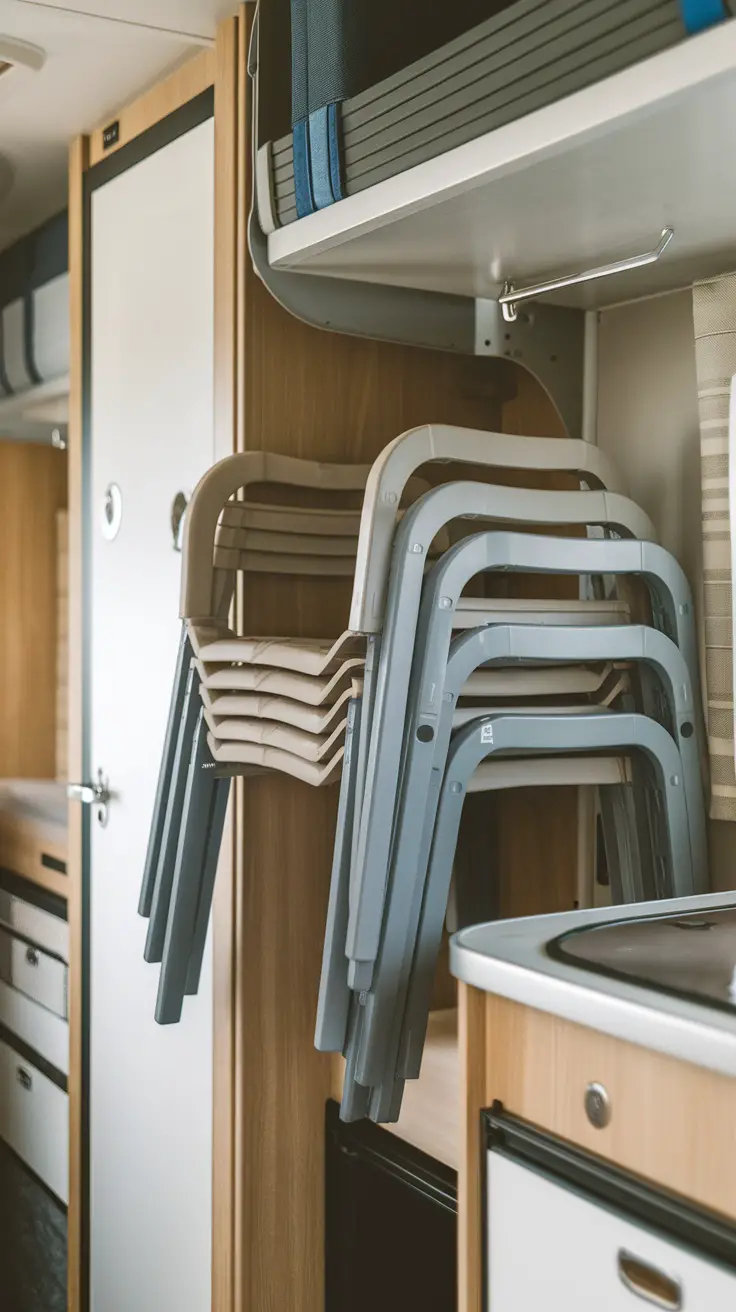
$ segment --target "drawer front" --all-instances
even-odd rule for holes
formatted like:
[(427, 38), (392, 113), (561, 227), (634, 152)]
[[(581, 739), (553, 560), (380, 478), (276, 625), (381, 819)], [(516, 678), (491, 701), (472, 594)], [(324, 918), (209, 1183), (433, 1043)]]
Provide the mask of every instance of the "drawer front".
[(69, 1031), (68, 1022), (0, 979), (0, 1023), (62, 1073), (69, 1074)]
[(68, 1097), (61, 1089), (5, 1043), (0, 1040), (0, 1135), (17, 1154), (64, 1203), (68, 1202)]
[(69, 938), (69, 928), (66, 920), (45, 910), (6, 890), (0, 888), (0, 920), (15, 929), (45, 950), (68, 961)]
[(489, 1151), (487, 1187), (487, 1312), (538, 1312), (542, 1308), (564, 1308), (565, 1312), (641, 1312), (647, 1307), (687, 1312), (723, 1312), (736, 1306), (736, 1275), (632, 1222), (530, 1168)]
[(15, 938), (11, 941), (10, 956), (10, 984), (19, 991), (23, 993), (64, 1020), (68, 1018), (67, 984), (68, 980), (68, 968), (63, 962), (46, 954), (43, 950)]

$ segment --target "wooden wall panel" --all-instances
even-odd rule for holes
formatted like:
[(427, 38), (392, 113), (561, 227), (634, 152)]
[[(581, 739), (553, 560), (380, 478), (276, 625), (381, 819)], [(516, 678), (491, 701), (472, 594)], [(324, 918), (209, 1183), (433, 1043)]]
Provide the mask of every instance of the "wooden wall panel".
[(0, 686), (5, 690), (0, 707), (0, 777), (27, 777), (50, 778), (55, 777), (56, 665), (57, 609), (56, 594), (57, 560), (56, 511), (66, 504), (66, 455), (52, 447), (0, 440)]
[[(240, 1197), (239, 1306), (248, 1312), (323, 1312), (323, 1105), (330, 1091), (330, 1061), (313, 1050), (312, 1040), (336, 806), (335, 790), (314, 790), (284, 777), (244, 780), (239, 918), (237, 927), (241, 1048), (238, 1101)], [(457, 356), (319, 332), (290, 317), (269, 295), (248, 264), (244, 273), (243, 350), (243, 428), (245, 449), (263, 449), (321, 460), (369, 462), (401, 431), (429, 421), (498, 430), (502, 420), (498, 364), (492, 360)], [(334, 583), (249, 578), (245, 579), (244, 610), (251, 632), (336, 637), (346, 623), (349, 589)], [(542, 416), (539, 397), (534, 394), (534, 413), (525, 421), (523, 394), (512, 414), (513, 431), (549, 432), (556, 418)], [(574, 880), (575, 832), (560, 854), (565, 875)], [(548, 878), (552, 855), (546, 841), (536, 853), (540, 884)], [(520, 869), (499, 872), (516, 891), (528, 874), (528, 849)]]
[(68, 613), (69, 597), (68, 510), (58, 510), (56, 517), (56, 600), (57, 620), (56, 643), (56, 702), (55, 745), (56, 779), (64, 781), (68, 776), (68, 701), (69, 671), (69, 618)]

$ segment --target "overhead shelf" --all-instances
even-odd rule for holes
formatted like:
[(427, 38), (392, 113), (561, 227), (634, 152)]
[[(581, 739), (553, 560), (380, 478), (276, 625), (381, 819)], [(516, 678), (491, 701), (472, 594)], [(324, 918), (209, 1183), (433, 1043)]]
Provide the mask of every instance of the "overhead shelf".
[(39, 442), (51, 442), (53, 432), (56, 428), (64, 435), (68, 422), (68, 407), (70, 384), (70, 376), (66, 375), (43, 383), (19, 393), (0, 399), (0, 440), (23, 440)]
[(733, 148), (733, 125), (736, 120), (736, 19), (732, 19), (580, 92), (272, 233), (268, 239), (269, 261), (274, 268), (484, 298), (497, 298), (507, 280), (519, 285), (649, 250), (667, 226), (676, 231), (671, 246), (657, 264), (558, 292), (549, 298), (560, 305), (601, 306), (677, 288), (736, 268), (736, 153)]

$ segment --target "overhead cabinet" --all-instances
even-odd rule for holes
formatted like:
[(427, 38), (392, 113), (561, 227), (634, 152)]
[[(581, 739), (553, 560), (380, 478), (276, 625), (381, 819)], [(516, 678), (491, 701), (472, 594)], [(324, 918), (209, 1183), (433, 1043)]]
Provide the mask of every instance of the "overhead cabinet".
[(0, 315), (2, 322), (0, 361), (0, 395), (13, 395), (66, 375), (69, 369), (68, 256), (68, 230), (67, 213), (63, 212), (0, 255)]

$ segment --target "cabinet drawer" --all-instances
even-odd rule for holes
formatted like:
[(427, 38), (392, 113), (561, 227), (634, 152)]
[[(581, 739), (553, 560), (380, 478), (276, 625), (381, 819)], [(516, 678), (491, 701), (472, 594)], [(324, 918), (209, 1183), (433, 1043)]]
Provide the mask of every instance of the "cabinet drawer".
[(0, 1024), (43, 1057), (48, 1062), (64, 1074), (68, 1074), (69, 1064), (69, 1029), (68, 1022), (0, 979)]
[(10, 939), (7, 958), (5, 956), (3, 939), (10, 938), (0, 932), (0, 959), (7, 959), (9, 968), (9, 977), (3, 974), (9, 984), (64, 1020), (68, 1017), (67, 989), (68, 971), (66, 964), (35, 946), (21, 939)]
[(68, 1097), (60, 1088), (5, 1043), (0, 1040), (0, 1135), (18, 1155), (63, 1202), (68, 1202)]
[(688, 1250), (580, 1193), (496, 1152), (489, 1152), (487, 1186), (487, 1312), (535, 1312), (544, 1307), (578, 1312), (642, 1312), (647, 1307), (681, 1312), (723, 1312), (736, 1306), (736, 1274)]
[(40, 907), (6, 889), (0, 887), (0, 921), (19, 932), (45, 950), (68, 962), (69, 928), (66, 919)]

